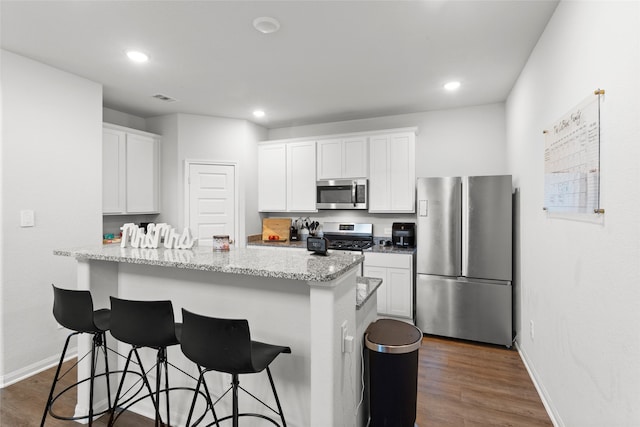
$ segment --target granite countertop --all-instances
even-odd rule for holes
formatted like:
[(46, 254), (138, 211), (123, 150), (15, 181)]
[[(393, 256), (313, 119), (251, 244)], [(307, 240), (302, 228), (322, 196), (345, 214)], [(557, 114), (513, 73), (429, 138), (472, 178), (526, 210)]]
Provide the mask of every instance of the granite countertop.
[(246, 248), (233, 248), (225, 252), (216, 252), (210, 247), (198, 247), (191, 249), (166, 249), (162, 247), (157, 249), (123, 248), (118, 244), (109, 244), (100, 246), (54, 250), (54, 255), (74, 257), (78, 259), (85, 259), (159, 266), (257, 276), (319, 282), (328, 282), (341, 276), (364, 260), (364, 256), (357, 252), (346, 254), (330, 254), (326, 256), (314, 255), (307, 251), (278, 251), (276, 256), (273, 250), (257, 246), (250, 246)]
[(393, 246), (387, 246), (378, 244), (374, 244), (371, 248), (364, 251), (365, 252), (381, 253), (400, 254), (412, 254), (416, 253), (416, 248), (404, 248)]
[(379, 278), (368, 277), (364, 277), (358, 276), (356, 279), (356, 287), (357, 291), (356, 296), (356, 309), (360, 309), (366, 302), (377, 290), (382, 283), (383, 280)]
[(288, 240), (283, 242), (281, 241), (268, 241), (256, 240), (252, 240), (247, 242), (247, 246), (264, 247), (294, 248), (305, 249), (307, 248), (307, 241), (292, 241)]

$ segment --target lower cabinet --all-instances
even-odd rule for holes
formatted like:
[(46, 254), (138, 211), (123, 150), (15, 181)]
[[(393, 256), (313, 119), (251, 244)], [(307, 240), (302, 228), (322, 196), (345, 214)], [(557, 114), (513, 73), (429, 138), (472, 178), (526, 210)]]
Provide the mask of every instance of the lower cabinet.
[(413, 254), (369, 253), (365, 253), (365, 259), (363, 269), (363, 276), (380, 278), (384, 280), (377, 293), (378, 309), (378, 315), (398, 318), (412, 322), (414, 315), (414, 293)]

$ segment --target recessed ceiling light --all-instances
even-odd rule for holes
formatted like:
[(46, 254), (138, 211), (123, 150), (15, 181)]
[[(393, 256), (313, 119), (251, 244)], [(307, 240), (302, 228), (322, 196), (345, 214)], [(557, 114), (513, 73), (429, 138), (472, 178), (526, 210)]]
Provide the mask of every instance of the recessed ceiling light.
[(265, 112), (262, 110), (255, 110), (254, 112), (253, 110), (253, 114), (256, 118), (260, 118), (265, 116)]
[(275, 18), (269, 17), (261, 17), (254, 19), (253, 24), (254, 28), (260, 32), (264, 34), (268, 34), (273, 33), (279, 30), (281, 24)]
[(457, 90), (461, 85), (462, 84), (458, 81), (452, 81), (450, 82), (449, 82), (444, 85), (444, 89), (451, 91)]
[(126, 53), (129, 59), (133, 61), (138, 63), (142, 63), (147, 62), (149, 58), (148, 55), (142, 52), (133, 50), (130, 50), (126, 52)]

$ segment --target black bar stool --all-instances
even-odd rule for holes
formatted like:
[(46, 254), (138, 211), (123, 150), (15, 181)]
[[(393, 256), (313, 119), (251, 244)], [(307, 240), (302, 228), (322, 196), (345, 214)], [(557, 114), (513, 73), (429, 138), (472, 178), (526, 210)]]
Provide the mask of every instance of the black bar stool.
[[(275, 420), (262, 414), (250, 413), (240, 413), (238, 406), (238, 389), (242, 390), (279, 416), (282, 422), (282, 427), (286, 427), (286, 423), (270, 370), (269, 366), (280, 353), (291, 353), (291, 349), (287, 347), (268, 344), (251, 340), (248, 321), (239, 319), (223, 319), (203, 316), (182, 309), (183, 319), (182, 333), (180, 338), (182, 351), (186, 357), (198, 365), (200, 373), (186, 425), (188, 427), (192, 417), (200, 385), (204, 386), (208, 409), (212, 410), (216, 426), (221, 421), (232, 419), (234, 427), (238, 427), (238, 419), (242, 416), (250, 416), (262, 418), (279, 427)], [(232, 415), (218, 419), (214, 407), (204, 376), (208, 371), (216, 371), (232, 374), (232, 384), (215, 403), (232, 390)], [(266, 369), (278, 410), (275, 410), (239, 385), (239, 374), (257, 373)], [(202, 419), (206, 413), (193, 424), (197, 425)]]
[[(166, 393), (166, 425), (170, 425), (169, 394), (169, 385), (168, 372), (167, 347), (179, 344), (178, 337), (180, 333), (180, 324), (175, 324), (173, 309), (171, 301), (140, 301), (128, 300), (111, 297), (111, 334), (117, 340), (132, 346), (128, 354), (122, 376), (111, 412), (108, 426), (112, 426), (121, 414), (132, 405), (148, 397), (152, 400), (155, 410), (155, 425), (159, 426), (162, 421), (160, 413), (160, 392)], [(122, 390), (129, 370), (129, 366), (134, 355), (136, 359), (133, 363), (138, 364), (143, 383), (149, 393), (135, 399), (131, 396), (126, 400), (126, 404), (116, 415), (116, 409), (123, 396)], [(157, 350), (155, 366), (146, 371), (142, 363), (138, 350), (145, 347)], [(155, 367), (156, 377), (155, 391), (152, 389), (146, 374)], [(164, 369), (164, 388), (161, 389), (161, 378)]]
[[(73, 332), (66, 338), (64, 346), (48, 398), (41, 422), (43, 427), (48, 413), (55, 418), (65, 420), (76, 420), (88, 418), (88, 423), (91, 427), (94, 417), (105, 413), (111, 410), (111, 398), (106, 340), (106, 332), (110, 327), (110, 319), (111, 313), (109, 309), (100, 309), (94, 311), (91, 293), (85, 290), (72, 290), (62, 289), (52, 285), (54, 293), (53, 315), (58, 323)], [(74, 367), (91, 352), (91, 370), (90, 377), (79, 381), (66, 388), (55, 395), (56, 383), (70, 371), (60, 376), (60, 372), (62, 367), (71, 337), (83, 333), (93, 334), (91, 351), (77, 361)], [(54, 413), (53, 408), (56, 399), (66, 392), (86, 381), (90, 381), (89, 412), (87, 416), (65, 417)], [(106, 379), (108, 406), (106, 410), (94, 414), (93, 408), (94, 386), (95, 379), (103, 375)], [(98, 357), (97, 350), (101, 349), (104, 355), (105, 372), (96, 376), (96, 368)]]

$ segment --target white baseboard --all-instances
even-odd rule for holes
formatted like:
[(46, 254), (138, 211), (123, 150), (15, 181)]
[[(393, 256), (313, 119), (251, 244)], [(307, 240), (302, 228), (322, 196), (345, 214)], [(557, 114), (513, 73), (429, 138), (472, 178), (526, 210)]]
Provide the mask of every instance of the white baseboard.
[(530, 377), (542, 402), (549, 417), (554, 427), (564, 427), (564, 423), (557, 417), (555, 412), (547, 397), (546, 391), (543, 386), (539, 383), (537, 379), (537, 375), (535, 371), (529, 363), (525, 352), (522, 350), (517, 341), (515, 341), (516, 348), (520, 356), (522, 361), (525, 366)]
[[(7, 374), (0, 377), (0, 388), (4, 388), (41, 372), (57, 365), (59, 361), (60, 355), (58, 354), (15, 371)], [(78, 347), (67, 349), (67, 356), (65, 360), (66, 361), (77, 357), (77, 348)]]

